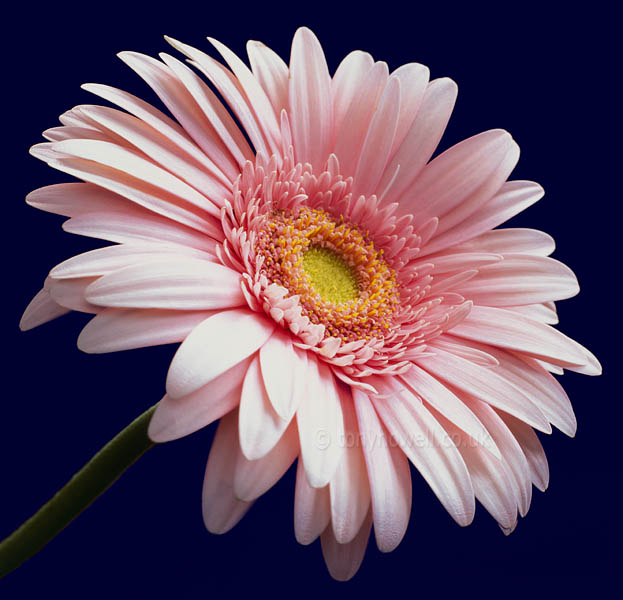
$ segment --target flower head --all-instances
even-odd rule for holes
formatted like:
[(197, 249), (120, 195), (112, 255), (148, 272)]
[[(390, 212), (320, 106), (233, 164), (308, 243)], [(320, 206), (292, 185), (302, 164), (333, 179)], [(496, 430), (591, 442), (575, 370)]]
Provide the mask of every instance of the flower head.
[(544, 490), (548, 479), (547, 462), (534, 429), (549, 434), (552, 425), (573, 436), (576, 422), (568, 397), (553, 375), (567, 369), (598, 375), (600, 366), (590, 352), (552, 327), (557, 321), (554, 302), (578, 293), (574, 273), (550, 256), (554, 241), (540, 230), (495, 228), (542, 197), (542, 187), (530, 181), (506, 181), (519, 158), (519, 148), (507, 132), (495, 129), (469, 138), (430, 160), (449, 119), (457, 89), (449, 78), (430, 81), (427, 67), (408, 63), (390, 74), (386, 64), (359, 50), (348, 55), (331, 78), (318, 40), (304, 27), (295, 34), (289, 66), (260, 42), (248, 42), (251, 70), (225, 46), (211, 39), (230, 69), (195, 48), (168, 39), (197, 70), (164, 53), (160, 61), (128, 51), (119, 56), (149, 84), (175, 119), (118, 88), (90, 84), (83, 87), (123, 109), (80, 105), (61, 116), (62, 126), (44, 132), (49, 142), (34, 146), (32, 154), (84, 182), (52, 185), (30, 193), (30, 205), (70, 217), (63, 229), (114, 243), (56, 265), (21, 320), (24, 330), (72, 310), (95, 314), (78, 337), (81, 349), (97, 353), (182, 341), (170, 367), (165, 392), (150, 424), (150, 436), (157, 443), (179, 438), (220, 419), (205, 473), (202, 508), (207, 529), (220, 534), (234, 526), (249, 508), (298, 459), (294, 508), (296, 539), (306, 545), (320, 536), (329, 571), (338, 579), (350, 579), (361, 563), (372, 525), (381, 551), (394, 550), (405, 533), (411, 509), (411, 461), (459, 525), (471, 523), (477, 498), (508, 534), (529, 508), (532, 484)]

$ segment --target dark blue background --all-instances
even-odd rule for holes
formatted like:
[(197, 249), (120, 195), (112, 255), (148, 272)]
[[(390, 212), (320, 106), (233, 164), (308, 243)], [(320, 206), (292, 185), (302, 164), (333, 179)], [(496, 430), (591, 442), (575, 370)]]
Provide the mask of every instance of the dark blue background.
[(463, 582), (489, 596), (523, 580), (541, 590), (545, 577), (559, 584), (581, 578), (604, 581), (620, 561), (615, 500), (620, 474), (617, 417), (621, 400), (616, 347), (620, 298), (620, 154), (617, 129), (620, 98), (612, 15), (594, 1), (582, 11), (516, 3), (487, 6), (420, 8), (415, 4), (265, 4), (252, 9), (233, 3), (149, 3), (145, 4), (82, 3), (43, 8), (24, 3), (5, 12), (2, 103), (3, 233), (2, 392), (0, 410), (0, 539), (28, 517), (119, 430), (161, 396), (173, 346), (91, 357), (78, 351), (74, 342), (87, 317), (76, 313), (24, 334), (16, 329), (22, 311), (52, 265), (98, 244), (60, 231), (61, 218), (27, 207), (22, 200), (31, 189), (69, 179), (28, 155), (29, 146), (40, 140), (40, 132), (57, 124), (57, 116), (76, 104), (100, 102), (78, 87), (83, 82), (107, 83), (154, 101), (146, 85), (114, 56), (120, 50), (175, 53), (160, 36), (167, 34), (211, 52), (206, 35), (218, 38), (242, 56), (246, 39), (261, 39), (286, 59), (294, 30), (300, 25), (311, 26), (323, 44), (331, 71), (351, 49), (364, 49), (393, 68), (414, 60), (430, 66), (432, 77), (451, 76), (459, 85), (459, 99), (441, 149), (494, 126), (510, 130), (523, 152), (512, 178), (537, 180), (547, 189), (545, 198), (511, 223), (541, 229), (555, 236), (558, 247), (554, 255), (576, 270), (582, 294), (559, 305), (562, 330), (591, 348), (604, 364), (605, 375), (596, 379), (570, 373), (562, 380), (575, 406), (579, 427), (574, 441), (557, 432), (541, 438), (550, 460), (551, 484), (545, 495), (535, 491), (530, 512), (508, 539), (480, 506), (473, 525), (460, 529), (444, 511), (420, 477), (415, 475), (413, 514), (406, 538), (395, 552), (382, 556), (371, 541), (360, 573), (348, 585), (333, 583), (324, 567), (318, 543), (306, 548), (297, 544), (292, 531), (293, 472), (264, 496), (232, 532), (216, 537), (204, 531), (200, 507), (201, 479), (214, 428), (152, 450), (101, 498), (40, 553), (0, 583), (1, 598), (67, 597), (192, 598), (218, 594), (299, 595), (302, 590), (317, 597), (382, 590), (415, 595), (432, 585), (439, 589)]

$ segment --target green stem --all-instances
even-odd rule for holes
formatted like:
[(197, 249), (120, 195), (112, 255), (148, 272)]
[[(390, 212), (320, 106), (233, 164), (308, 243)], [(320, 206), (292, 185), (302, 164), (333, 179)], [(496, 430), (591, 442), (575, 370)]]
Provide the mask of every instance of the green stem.
[(147, 434), (147, 428), (155, 407), (154, 405), (136, 419), (109, 442), (60, 490), (38, 511), (0, 544), (0, 578), (14, 570), (43, 547), (98, 497), (129, 467), (153, 445)]

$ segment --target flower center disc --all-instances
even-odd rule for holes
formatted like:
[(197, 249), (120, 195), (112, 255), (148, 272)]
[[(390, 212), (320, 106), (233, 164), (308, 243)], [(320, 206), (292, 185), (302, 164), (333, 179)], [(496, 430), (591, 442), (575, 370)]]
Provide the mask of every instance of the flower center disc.
[(302, 267), (310, 279), (314, 288), (322, 298), (336, 304), (356, 300), (359, 294), (359, 287), (357, 277), (353, 269), (334, 251), (320, 246), (312, 246), (305, 252), (302, 262)]
[(301, 207), (295, 211), (280, 211), (269, 214), (258, 236), (256, 246), (263, 259), (262, 272), (268, 282), (279, 285), (297, 298), (304, 315), (314, 325), (319, 324), (325, 326), (325, 335), (340, 338), (346, 342), (383, 337), (391, 330), (396, 310), (401, 303), (395, 273), (384, 260), (382, 250), (377, 250), (367, 234), (350, 225), (341, 218), (337, 218), (320, 209)]

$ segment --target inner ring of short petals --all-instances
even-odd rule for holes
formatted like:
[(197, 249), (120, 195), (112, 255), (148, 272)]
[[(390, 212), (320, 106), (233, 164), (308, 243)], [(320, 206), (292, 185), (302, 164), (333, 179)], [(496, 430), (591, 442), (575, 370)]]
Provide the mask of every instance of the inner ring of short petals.
[(264, 259), (264, 273), (270, 281), (286, 288), (292, 296), (296, 295), (303, 310), (312, 323), (324, 325), (328, 335), (351, 341), (384, 337), (391, 327), (394, 315), (400, 304), (400, 296), (395, 273), (382, 258), (383, 251), (376, 249), (367, 234), (322, 210), (302, 207), (294, 211), (280, 211), (269, 216), (266, 225), (259, 233), (257, 248)]

